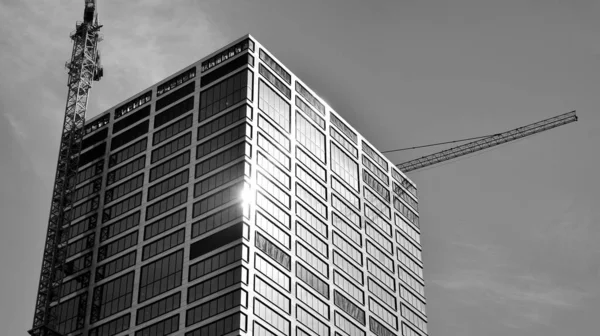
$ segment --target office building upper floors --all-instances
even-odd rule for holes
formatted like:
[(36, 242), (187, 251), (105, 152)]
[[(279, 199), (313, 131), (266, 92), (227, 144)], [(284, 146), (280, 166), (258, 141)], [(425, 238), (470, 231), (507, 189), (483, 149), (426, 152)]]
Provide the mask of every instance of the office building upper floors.
[[(69, 257), (72, 272), (65, 280), (65, 312), (69, 303), (90, 298), (86, 315), (67, 318), (62, 322), (65, 330), (83, 325), (93, 334), (150, 334), (163, 331), (199, 333), (229, 325), (239, 325), (239, 333), (300, 335), (343, 332), (351, 335), (364, 333), (417, 335), (426, 333), (420, 240), (415, 186), (348, 124), (251, 37), (244, 37), (88, 122), (71, 219)], [(236, 283), (209, 296), (197, 296), (207, 303), (222, 294), (222, 300), (239, 303), (238, 307), (204, 318), (193, 317), (204, 305), (193, 306), (197, 285), (229, 276), (231, 270)], [(235, 254), (235, 261), (212, 270), (210, 275), (197, 276), (197, 263), (206, 269)], [(193, 251), (211, 242), (226, 242), (192, 257)], [(152, 310), (170, 306), (170, 315), (157, 316)], [(291, 308), (277, 311), (272, 302), (284, 304), (287, 296)], [(288, 277), (291, 282), (284, 288), (273, 282)], [(149, 271), (168, 267), (172, 268), (153, 277)], [(123, 295), (108, 295), (116, 287), (123, 289)], [(242, 193), (246, 196), (245, 207), (240, 206)], [(283, 258), (290, 268), (277, 263)], [(279, 289), (260, 294), (266, 288)]]

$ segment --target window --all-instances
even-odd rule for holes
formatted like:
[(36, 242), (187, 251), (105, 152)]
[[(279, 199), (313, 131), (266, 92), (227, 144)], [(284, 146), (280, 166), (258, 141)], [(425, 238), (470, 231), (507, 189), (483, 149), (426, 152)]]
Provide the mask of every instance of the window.
[(331, 143), (331, 167), (332, 171), (338, 175), (341, 179), (343, 181), (349, 184), (353, 189), (357, 191), (359, 190), (358, 185), (359, 175), (358, 168), (358, 164), (350, 157), (338, 147), (335, 144)]
[(185, 230), (183, 227), (182, 229), (154, 241), (144, 246), (142, 252), (142, 261), (162, 253), (183, 244), (185, 237)]
[(104, 318), (111, 316), (128, 308), (131, 307), (132, 301), (134, 282), (134, 276), (135, 272), (130, 272), (130, 273), (108, 282), (94, 288), (91, 318), (90, 322), (94, 323)]
[(427, 333), (427, 326), (425, 320), (424, 320), (419, 316), (413, 312), (406, 306), (403, 304), (401, 304), (401, 314), (403, 317), (414, 325), (419, 329), (425, 333)]
[(363, 181), (370, 187), (378, 193), (385, 201), (389, 202), (390, 200), (390, 195), (389, 191), (386, 187), (376, 180), (365, 170), (363, 170)]
[(55, 329), (58, 333), (67, 334), (84, 327), (85, 317), (84, 313), (80, 316), (78, 306), (87, 306), (87, 293), (83, 293), (50, 308), (51, 314), (55, 314), (58, 317), (56, 322)]
[[(370, 330), (378, 336), (396, 336), (399, 335), (395, 332), (393, 332), (388, 329), (372, 317), (369, 317), (369, 326)], [(419, 335), (414, 335), (417, 336), (421, 336)], [(403, 334), (403, 336), (407, 336), (405, 335)]]
[(269, 308), (269, 305), (265, 304), (261, 301), (255, 298), (254, 301), (254, 314), (261, 319), (285, 335), (290, 335), (290, 324), (289, 320), (285, 319), (282, 315)]
[(70, 188), (73, 184), (77, 185), (98, 175), (102, 174), (104, 166), (104, 160), (100, 160), (94, 165), (92, 165), (82, 170), (78, 171), (78, 172), (75, 178), (71, 178), (69, 182)]
[(306, 171), (302, 166), (296, 165), (296, 176), (303, 182), (311, 189), (321, 197), (325, 200), (327, 200), (327, 191), (325, 187), (321, 184)]
[(383, 182), (384, 182), (386, 186), (389, 185), (389, 176), (373, 163), (363, 154), (362, 157), (362, 162), (365, 167), (378, 178)]
[(395, 221), (396, 225), (400, 227), (404, 233), (408, 235), (411, 238), (418, 244), (420, 244), (420, 235), (418, 231), (416, 230), (397, 214), (395, 216)]
[(422, 259), (422, 256), (421, 251), (418, 247), (409, 240), (402, 235), (399, 231), (396, 231), (396, 241), (406, 250), (419, 261), (423, 260)]
[(100, 247), (98, 253), (98, 262), (102, 262), (101, 261), (126, 250), (136, 245), (138, 241), (138, 232), (137, 230), (129, 234)]
[(287, 136), (283, 133), (276, 127), (270, 122), (265, 118), (264, 118), (262, 113), (258, 115), (258, 124), (259, 128), (271, 137), (276, 142), (283, 147), (288, 151), (290, 150), (290, 141)]
[(402, 176), (403, 175), (396, 170), (397, 169), (392, 169), (392, 177), (401, 184), (402, 188), (403, 187), (410, 193), (414, 196), (417, 197), (417, 192), (416, 188), (409, 180)]
[(114, 154), (109, 157), (109, 168), (110, 168), (120, 163), (125, 161), (146, 150), (147, 146), (147, 138), (144, 138)]
[(239, 283), (247, 283), (248, 270), (240, 266), (215, 276), (209, 279), (188, 288), (188, 292), (187, 303), (189, 304), (198, 301)]
[(144, 240), (147, 240), (173, 228), (185, 223), (187, 210), (186, 208), (183, 208), (158, 220), (152, 223), (146, 225), (144, 229)]
[(301, 264), (296, 261), (296, 275), (298, 279), (304, 282), (318, 293), (325, 297), (327, 299), (329, 299), (329, 285), (324, 281)]
[(369, 258), (367, 258), (367, 268), (368, 272), (374, 276), (375, 278), (379, 280), (388, 287), (391, 291), (395, 292), (395, 279), (391, 276), (374, 262)]
[(267, 239), (258, 232), (255, 232), (255, 245), (257, 248), (279, 264), (288, 270), (291, 270), (291, 257), (285, 252)]
[(321, 162), (325, 163), (325, 155), (326, 157), (325, 148), (325, 135), (322, 133), (311, 123), (298, 112), (296, 112), (296, 138), (299, 143), (304, 146), (307, 150), (318, 158)]
[(385, 232), (388, 236), (392, 237), (391, 225), (384, 219), (368, 206), (366, 205), (365, 204), (364, 210), (366, 218), (375, 224), (375, 226)]
[(215, 119), (208, 122), (202, 123), (198, 130), (197, 139), (201, 140), (210, 136), (220, 131), (241, 120), (247, 119), (252, 120), (252, 108), (246, 104), (234, 109)]
[(90, 330), (89, 336), (113, 336), (123, 331), (129, 329), (130, 325), (131, 314), (126, 314), (103, 324), (96, 327)]
[(290, 221), (290, 216), (287, 212), (282, 210), (272, 201), (259, 191), (257, 191), (256, 198), (256, 203), (258, 206), (260, 208), (270, 215), (281, 224), (285, 226), (288, 230), (291, 226)]
[(297, 321), (307, 327), (319, 335), (330, 335), (330, 330), (326, 323), (324, 323), (310, 313), (301, 306), (297, 304), (296, 309), (296, 317)]
[(188, 133), (179, 137), (152, 151), (151, 156), (151, 163), (154, 163), (175, 153), (191, 144), (191, 132)]
[(355, 143), (357, 143), (357, 136), (355, 132), (335, 115), (334, 113), (330, 113), (330, 120), (332, 124), (338, 128), (351, 140)]
[[(190, 97), (176, 104), (160, 113), (155, 115), (154, 120), (154, 128), (156, 129), (177, 118), (192, 110), (194, 107), (194, 97), (190, 95)], [(180, 99), (175, 96), (170, 95), (164, 99), (175, 98)], [(193, 92), (193, 86), (188, 86), (191, 90)], [(161, 102), (162, 101), (158, 101), (157, 104)], [(156, 143), (161, 141), (161, 140)]]
[(259, 64), (259, 73), (271, 84), (279, 91), (289, 99), (291, 99), (291, 89), (283, 82), (278, 78), (262, 64)]
[(308, 191), (300, 184), (296, 182), (296, 196), (300, 199), (304, 201), (315, 211), (325, 219), (328, 218), (326, 205), (314, 196)]
[(405, 270), (399, 265), (398, 266), (398, 272), (399, 278), (411, 288), (413, 289), (423, 297), (424, 297), (424, 285), (420, 282), (414, 277)]
[(394, 208), (401, 213), (404, 217), (418, 228), (420, 228), (419, 223), (419, 217), (407, 206), (401, 201), (398, 198), (394, 197), (393, 204), (394, 204)]
[(155, 199), (187, 183), (189, 179), (189, 170), (186, 169), (149, 187), (147, 191), (147, 200), (150, 201)]
[(216, 155), (197, 164), (195, 168), (195, 177), (197, 178), (210, 173), (246, 155), (250, 155), (251, 151), (251, 145), (245, 142), (241, 142)]
[(154, 324), (144, 328), (136, 332), (134, 336), (164, 336), (172, 334), (179, 330), (179, 314), (175, 314), (177, 315), (172, 316)]
[(240, 42), (217, 54), (209, 59), (202, 62), (201, 68), (201, 72), (207, 71), (209, 69), (220, 64), (221, 63), (248, 49), (254, 52), (254, 43), (251, 39), (247, 38)]
[(274, 198), (278, 200), (284, 206), (289, 209), (290, 207), (290, 197), (284, 190), (279, 187), (274, 183), (267, 178), (260, 172), (257, 173), (256, 181), (257, 185), (270, 194)]
[(285, 290), (289, 292), (290, 290), (290, 277), (276, 267), (259, 254), (255, 253), (255, 269), (260, 273), (264, 275)]
[(244, 123), (229, 130), (213, 138), (198, 145), (196, 149), (196, 159), (199, 159), (212, 153), (236, 141), (245, 137), (252, 138), (252, 127), (249, 125)]
[(259, 82), (259, 107), (267, 116), (288, 133), (290, 132), (290, 104), (287, 102), (276, 93), (266, 84), (261, 79)]
[(113, 260), (105, 264), (101, 265), (96, 268), (96, 274), (95, 281), (98, 282), (103, 279), (107, 278), (111, 276), (129, 268), (135, 265), (136, 261), (136, 250), (131, 252)]
[(66, 256), (68, 258), (72, 256), (85, 250), (93, 247), (94, 243), (95, 234), (93, 232), (92, 234), (77, 240), (69, 244), (66, 248), (67, 249)]
[(364, 153), (365, 153), (377, 163), (383, 170), (387, 172), (388, 170), (388, 164), (386, 160), (373, 149), (364, 141), (362, 141), (362, 148)]
[(307, 101), (316, 108), (323, 115), (325, 115), (325, 106), (313, 95), (301, 84), (297, 81), (295, 83), (295, 90)]
[(362, 257), (362, 253), (357, 249), (350, 243), (343, 238), (336, 232), (334, 230), (333, 235), (333, 245), (339, 248), (343, 252), (351, 258), (360, 265), (362, 266), (363, 262)]
[(349, 275), (353, 279), (362, 285), (363, 285), (363, 272), (357, 267), (349, 261), (338, 252), (334, 249), (333, 254), (334, 265), (335, 265), (343, 272)]
[(281, 169), (276, 165), (269, 160), (261, 151), (257, 151), (257, 160), (258, 166), (262, 168), (280, 183), (288, 189), (290, 188), (291, 180), (288, 174), (287, 174)]
[(323, 129), (325, 129), (325, 120), (322, 118), (311, 108), (302, 100), (297, 95), (295, 98), (295, 103), (298, 108), (307, 115), (319, 126)]
[[(195, 88), (195, 81), (186, 85), (164, 97), (156, 101), (155, 106), (155, 110), (158, 111), (171, 104), (190, 94), (194, 92)], [(157, 127), (163, 124), (159, 121)], [(156, 119), (157, 121), (158, 115), (155, 119), (155, 125), (157, 124)]]
[(71, 195), (71, 203), (75, 203), (95, 193), (100, 191), (102, 178), (99, 178), (73, 191)]
[(138, 302), (141, 303), (177, 287), (181, 285), (182, 278), (183, 256), (183, 249), (180, 250), (169, 255), (147, 264), (141, 268), (139, 293)]
[(331, 127), (330, 129), (330, 133), (331, 137), (341, 145), (344, 149), (350, 153), (356, 158), (358, 158), (358, 149), (342, 136), (335, 128)]
[(398, 249), (397, 252), (397, 257), (398, 259), (401, 263), (403, 265), (411, 271), (420, 278), (423, 279), (423, 270), (421, 266), (410, 258), (410, 257), (400, 249)]
[(91, 120), (85, 123), (85, 127), (84, 132), (86, 135), (91, 133), (104, 127), (109, 124), (110, 118), (110, 114), (105, 112), (104, 116), (98, 118), (94, 120)]
[(166, 83), (159, 85), (157, 89), (157, 98), (163, 94), (168, 92), (172, 89), (183, 84), (192, 79), (196, 77), (196, 68), (194, 67), (190, 69), (166, 82)]
[(323, 257), (328, 258), (328, 245), (320, 239), (303, 225), (299, 222), (296, 222), (296, 233), (297, 237), (301, 239), (323, 256)]
[(145, 166), (146, 156), (142, 156), (134, 160), (129, 163), (109, 172), (107, 178), (107, 187), (129, 176), (138, 171), (143, 169)]
[(332, 177), (331, 181), (332, 189), (338, 193), (339, 193), (341, 197), (352, 205), (357, 209), (360, 210), (360, 202), (359, 197), (355, 195), (355, 194), (336, 178)]
[(286, 313), (290, 314), (291, 305), (290, 300), (286, 295), (274, 288), (261, 278), (255, 275), (254, 280), (254, 291), (261, 296), (267, 300)]
[(245, 290), (238, 289), (238, 290), (228, 293), (219, 297), (203, 303), (186, 311), (186, 327), (205, 320), (236, 307), (240, 305), (247, 306), (247, 294)]
[[(256, 220), (255, 222), (257, 227), (263, 230), (270, 236), (272, 237), (279, 243), (288, 249), (290, 249), (290, 241), (291, 239), (290, 235), (281, 229), (264, 215), (258, 211), (256, 213)], [(234, 206), (236, 210), (239, 211), (240, 217), (242, 213), (242, 208), (238, 206)]]
[(193, 205), (193, 212), (192, 217), (194, 218), (235, 200), (239, 200), (244, 186), (244, 182), (241, 182), (223, 189), (222, 189), (215, 193), (214, 193), (207, 197), (200, 200)]
[(132, 114), (125, 118), (119, 121), (114, 123), (112, 129), (112, 134), (117, 133), (126, 128), (149, 116), (150, 114), (150, 105), (146, 105), (145, 107)]
[(393, 192), (399, 197), (408, 203), (413, 209), (418, 210), (418, 204), (416, 199), (415, 199), (411, 196), (402, 188), (397, 184), (393, 181), (392, 186)]
[(315, 254), (310, 250), (299, 242), (297, 240), (296, 245), (296, 254), (300, 259), (304, 261), (319, 273), (324, 276), (328, 278), (329, 276), (329, 268), (327, 263), (323, 261)]
[(149, 182), (152, 182), (190, 163), (190, 151), (188, 150), (171, 159), (164, 162), (156, 166), (150, 170), (150, 175)]
[(207, 335), (216, 336), (220, 336), (225, 335), (238, 330), (246, 331), (247, 317), (245, 314), (239, 312), (224, 317), (216, 320), (212, 322), (185, 334), (185, 336), (203, 336)]
[(222, 66), (209, 73), (202, 76), (200, 82), (201, 87), (205, 87), (218, 80), (245, 66), (254, 64), (254, 59), (252, 55), (247, 53), (235, 59), (228, 62)]
[(115, 120), (128, 113), (142, 106), (146, 103), (150, 101), (152, 97), (152, 91), (148, 91), (143, 94), (122, 105), (115, 109), (114, 118)]
[(100, 242), (102, 242), (120, 234), (130, 229), (139, 225), (140, 219), (140, 211), (136, 211), (130, 215), (123, 218), (101, 229), (100, 238)]
[(72, 221), (76, 220), (76, 219), (84, 216), (95, 210), (99, 208), (99, 196), (96, 196), (91, 199), (81, 203), (73, 207), (69, 210), (65, 211), (65, 217), (70, 219)]
[(413, 307), (416, 309), (424, 315), (426, 315), (425, 303), (418, 298), (403, 286), (400, 286), (400, 296)]
[(147, 305), (137, 310), (136, 317), (136, 325), (144, 323), (151, 320), (175, 310), (179, 308), (181, 304), (181, 291), (174, 294), (163, 298)]
[(335, 326), (336, 326), (342, 330), (342, 331), (351, 336), (365, 336), (365, 332), (359, 327), (357, 326), (341, 314), (340, 313), (336, 311), (334, 314), (334, 320)]
[(367, 324), (366, 323), (365, 316), (365, 312), (350, 300), (341, 294), (336, 290), (334, 290), (334, 304), (350, 316), (363, 325)]
[(234, 204), (209, 216), (198, 221), (192, 224), (192, 238), (199, 236), (217, 229), (230, 223), (241, 218), (243, 214), (243, 208), (238, 204)]
[(421, 334), (420, 334), (406, 324), (407, 323), (402, 322), (401, 324), (402, 328), (402, 336), (421, 336)]
[(237, 223), (217, 232), (199, 241), (194, 242), (190, 245), (189, 258), (191, 260), (202, 257), (202, 256), (213, 252), (218, 249), (237, 241), (241, 240), (243, 237), (247, 239), (248, 228), (242, 223)]
[(87, 151), (80, 154), (79, 161), (78, 163), (79, 167), (82, 167), (93, 161), (97, 160), (105, 155), (106, 147), (106, 142), (102, 142), (101, 144), (97, 145), (91, 149)]
[(108, 136), (108, 129), (106, 128), (101, 131), (97, 132), (94, 134), (83, 139), (81, 145), (81, 150), (83, 151), (91, 147), (99, 142), (104, 141)]
[(61, 298), (67, 295), (74, 293), (79, 290), (88, 286), (90, 282), (90, 272), (86, 272), (70, 280), (64, 282), (60, 287), (60, 292), (59, 297)]
[(236, 262), (243, 260), (248, 261), (248, 248), (244, 245), (241, 244), (236, 246), (229, 248), (206, 259), (191, 265), (189, 269), (189, 282), (221, 269)]
[(265, 327), (256, 321), (254, 321), (253, 326), (253, 336), (277, 336), (276, 334), (272, 333), (270, 328)]
[(390, 211), (391, 211), (389, 206), (378, 198), (375, 194), (371, 192), (368, 188), (365, 187), (363, 188), (364, 192), (364, 196), (365, 200), (371, 204), (376, 209), (386, 217), (390, 220)]
[(344, 203), (334, 194), (332, 194), (332, 207), (341, 213), (354, 225), (358, 228), (361, 228), (360, 217), (358, 213), (357, 213)]
[(201, 92), (200, 95), (200, 109), (199, 114), (201, 120), (208, 118), (247, 99), (252, 101), (253, 89), (253, 72), (249, 70), (243, 70), (237, 73)]
[(111, 151), (116, 149), (144, 135), (148, 133), (149, 127), (149, 121), (147, 120), (143, 122), (116, 136), (113, 136), (111, 142), (111, 148), (110, 146)]
[(364, 304), (364, 292), (358, 287), (348, 280), (335, 269), (333, 273), (334, 277), (334, 284), (347, 293), (354, 299), (361, 304)]
[(187, 187), (181, 190), (154, 203), (150, 205), (146, 208), (146, 220), (149, 220), (158, 216), (178, 206), (187, 202), (187, 196), (188, 192)]
[(122, 214), (127, 212), (141, 205), (142, 197), (142, 193), (140, 192), (136, 194), (115, 204), (108, 208), (104, 208), (102, 222), (106, 222), (121, 215)]
[(328, 230), (327, 225), (322, 222), (319, 218), (314, 215), (309, 211), (300, 203), (296, 201), (296, 215), (305, 222), (312, 228), (318, 232), (321, 235), (326, 238), (328, 237)]
[(105, 203), (109, 203), (122, 197), (138, 189), (142, 188), (144, 180), (144, 174), (142, 173), (110, 189), (105, 192)]
[(98, 216), (95, 214), (85, 219), (75, 223), (72, 223), (70, 227), (69, 228), (68, 238), (71, 239), (75, 237), (88, 231), (96, 228)]
[(191, 114), (186, 117), (175, 122), (153, 133), (153, 145), (156, 145), (190, 128), (191, 128), (193, 122), (193, 118)]
[(262, 61), (268, 66), (278, 75), (289, 84), (291, 84), (291, 75), (280, 65), (270, 56), (262, 49), (260, 49), (259, 52), (259, 56)]
[(383, 248), (384, 248), (385, 251), (391, 255), (393, 255), (393, 246), (391, 241), (389, 240), (369, 223), (368, 221), (366, 227), (366, 232), (369, 237), (373, 239), (373, 241)]
[(354, 243), (358, 246), (362, 246), (362, 237), (360, 233), (348, 224), (336, 213), (332, 211), (332, 220), (333, 226), (337, 229), (347, 237)]
[(380, 304), (375, 300), (369, 297), (369, 310), (376, 316), (380, 318), (391, 327), (396, 330), (398, 329), (398, 324), (397, 317), (392, 313), (388, 311), (385, 307)]
[(260, 133), (258, 133), (258, 143), (259, 147), (265, 151), (274, 159), (281, 164), (288, 170), (290, 169), (290, 158), (282, 151), (278, 147), (274, 145), (264, 136)]

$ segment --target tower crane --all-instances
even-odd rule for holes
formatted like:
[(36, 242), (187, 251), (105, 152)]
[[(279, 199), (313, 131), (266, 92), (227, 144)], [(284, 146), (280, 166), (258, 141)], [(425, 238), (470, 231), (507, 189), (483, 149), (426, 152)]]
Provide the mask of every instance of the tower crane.
[[(67, 270), (65, 265), (68, 236), (66, 232), (70, 222), (71, 195), (75, 188), (74, 180), (77, 173), (84, 132), (85, 117), (90, 90), (92, 86), (92, 82), (100, 80), (103, 75), (103, 69), (100, 63), (100, 56), (97, 47), (102, 38), (99, 32), (102, 26), (98, 24), (96, 0), (85, 0), (84, 5), (83, 21), (76, 22), (76, 29), (70, 34), (73, 44), (71, 60), (66, 63), (68, 74), (68, 92), (63, 127), (60, 140), (58, 160), (55, 182), (53, 189), (48, 228), (45, 243), (32, 329), (28, 333), (33, 336), (59, 336), (63, 334), (57, 320), (60, 313), (60, 297), (62, 282)], [(78, 317), (76, 323), (83, 327), (86, 307), (85, 303), (80, 303)]]
[[(576, 111), (572, 111), (560, 115), (537, 122), (508, 131), (478, 138), (477, 140), (445, 150), (402, 163), (396, 165), (399, 169), (405, 173), (423, 168), (466, 155), (483, 150), (509, 142), (542, 132), (554, 128), (577, 121)], [(398, 149), (385, 152), (395, 152), (405, 149)]]

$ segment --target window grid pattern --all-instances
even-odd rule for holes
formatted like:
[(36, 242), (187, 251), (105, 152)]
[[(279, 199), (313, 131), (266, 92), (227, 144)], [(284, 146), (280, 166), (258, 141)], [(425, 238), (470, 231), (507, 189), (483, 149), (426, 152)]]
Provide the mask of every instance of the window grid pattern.
[(325, 129), (325, 120), (320, 116), (310, 107), (303, 101), (297, 96), (296, 95), (295, 100), (296, 106), (303, 112), (307, 115), (319, 126), (323, 129)]
[(414, 261), (404, 252), (400, 249), (398, 249), (397, 252), (397, 257), (401, 264), (403, 265), (411, 271), (421, 279), (423, 279), (423, 270), (421, 266)]
[(300, 259), (304, 261), (319, 273), (324, 276), (328, 278), (329, 270), (328, 264), (323, 261), (307, 248), (303, 245), (296, 241), (296, 254)]
[(413, 307), (423, 314), (424, 315), (426, 315), (426, 312), (425, 303), (423, 302), (403, 286), (400, 286), (400, 296)]
[(394, 197), (393, 202), (394, 208), (399, 212), (413, 224), (418, 228), (420, 228), (419, 223), (419, 219), (418, 215), (401, 201), (398, 198)]
[(304, 201), (315, 211), (324, 218), (326, 219), (328, 218), (326, 205), (318, 199), (311, 193), (304, 188), (300, 183), (296, 183), (296, 196)]
[(368, 219), (389, 236), (392, 237), (392, 229), (390, 224), (378, 214), (368, 206), (365, 205), (364, 210), (365, 215), (367, 219)]
[(330, 119), (331, 123), (341, 130), (352, 142), (357, 143), (357, 136), (355, 132), (342, 121), (333, 113), (330, 113)]
[(391, 294), (376, 282), (369, 277), (367, 280), (368, 288), (369, 292), (371, 293), (381, 300), (390, 308), (395, 311), (397, 309), (395, 296)]
[(356, 230), (348, 224), (339, 216), (334, 212), (332, 212), (332, 220), (333, 226), (341, 232), (351, 240), (358, 246), (362, 246), (362, 235)]
[(353, 336), (366, 336), (365, 332), (361, 328), (357, 326), (348, 319), (338, 312), (336, 311), (334, 315), (334, 322), (335, 326), (339, 328), (348, 335)]
[(274, 74), (261, 64), (259, 64), (259, 73), (270, 83), (274, 86), (283, 94), (289, 99), (291, 98), (291, 89), (283, 82), (277, 78)]
[(373, 193), (367, 188), (365, 186), (364, 191), (364, 196), (366, 201), (368, 202), (376, 209), (386, 217), (387, 217), (389, 220), (391, 211), (389, 206), (382, 201)]
[(333, 245), (337, 247), (348, 256), (357, 263), (362, 266), (363, 262), (362, 253), (351, 244), (334, 231), (333, 234)]
[(269, 236), (273, 237), (276, 241), (288, 249), (290, 249), (290, 244), (291, 239), (290, 235), (281, 229), (264, 215), (258, 211), (256, 213), (256, 226), (266, 232)]
[(424, 297), (424, 285), (414, 277), (407, 271), (403, 269), (399, 264), (398, 266), (398, 275), (401, 280), (423, 297)]
[(420, 249), (409, 240), (402, 235), (397, 232), (396, 236), (396, 240), (399, 245), (405, 249), (413, 256), (419, 261), (422, 261), (422, 254)]
[(283, 152), (276, 146), (271, 143), (267, 138), (260, 133), (258, 133), (258, 146), (271, 156), (273, 159), (281, 164), (288, 170), (290, 170), (291, 160), (290, 162), (290, 157)]
[(290, 284), (291, 280), (289, 276), (284, 273), (274, 266), (264, 258), (258, 254), (255, 254), (255, 269), (260, 273), (266, 276), (267, 278), (272, 280), (282, 288), (289, 292), (290, 290)]
[(277, 200), (288, 209), (290, 208), (290, 196), (282, 189), (266, 177), (262, 174), (264, 173), (258, 172), (256, 178), (257, 185), (267, 192)]
[(393, 255), (393, 245), (391, 241), (389, 240), (369, 223), (367, 221), (366, 228), (366, 235), (373, 239), (373, 241), (383, 248), (388, 253), (392, 255)]
[(354, 190), (359, 191), (359, 177), (358, 164), (349, 156), (344, 152), (336, 145), (332, 143), (331, 146), (331, 167), (332, 171), (340, 177), (344, 181), (350, 185)]
[(298, 322), (302, 324), (319, 335), (330, 335), (330, 330), (328, 326), (310, 313), (301, 306), (297, 304), (296, 309), (296, 318)]
[(392, 188), (394, 193), (399, 197), (405, 201), (414, 209), (418, 211), (418, 202), (411, 196), (402, 188), (397, 184), (394, 182), (392, 182)]
[(347, 274), (358, 283), (363, 286), (364, 280), (364, 276), (362, 271), (357, 267), (336, 251), (334, 249), (333, 256), (334, 264), (342, 271)]
[(289, 133), (290, 132), (291, 106), (287, 101), (274, 91), (266, 83), (259, 79), (259, 84), (258, 105), (260, 110), (262, 111), (278, 125), (284, 130)]
[(308, 169), (319, 177), (322, 181), (326, 181), (326, 170), (310, 156), (306, 154), (303, 150), (296, 146), (296, 157), (299, 162), (305, 165)]
[(388, 164), (386, 160), (373, 149), (364, 141), (362, 141), (362, 147), (363, 151), (380, 166), (383, 170), (387, 172), (388, 170)]
[(305, 222), (322, 236), (326, 238), (328, 237), (328, 230), (327, 225), (305, 208), (301, 203), (297, 202), (296, 205), (296, 215)]
[(426, 321), (419, 316), (402, 303), (401, 308), (401, 314), (404, 318), (410, 322), (419, 329), (424, 332), (427, 333), (427, 326)]
[(254, 289), (256, 293), (257, 293), (283, 311), (288, 314), (290, 314), (291, 306), (291, 302), (289, 298), (285, 295), (270, 285), (260, 277), (255, 276), (254, 281)]
[(335, 129), (334, 128), (330, 128), (330, 134), (333, 139), (339, 143), (342, 147), (356, 158), (358, 158), (358, 149), (355, 147)]
[(357, 209), (360, 210), (360, 202), (359, 197), (355, 195), (355, 194), (336, 178), (332, 176), (331, 181), (331, 183), (332, 189), (338, 193), (347, 201)]
[(411, 238), (419, 245), (420, 245), (420, 233), (416, 230), (401, 217), (400, 216), (396, 214), (395, 217), (395, 222), (397, 226), (401, 228), (403, 232)]
[(398, 329), (398, 321), (396, 316), (375, 300), (369, 297), (369, 310), (386, 323), (392, 327), (396, 330)]
[[(388, 175), (377, 166), (364, 155), (362, 155), (362, 162), (365, 168), (366, 168), (384, 183), (386, 186), (389, 185), (389, 179)], [(389, 201), (389, 198), (386, 199)]]
[(256, 203), (258, 206), (260, 208), (270, 215), (281, 224), (287, 228), (291, 228), (290, 216), (287, 212), (282, 210), (272, 201), (261, 193), (257, 191), (256, 198)]
[(321, 132), (300, 113), (296, 112), (296, 141), (307, 149), (309, 153), (315, 155), (321, 162), (325, 163), (325, 158), (326, 154), (325, 149), (325, 135)]
[(257, 299), (254, 299), (254, 314), (261, 319), (273, 327), (277, 330), (285, 335), (290, 335), (290, 321), (285, 318), (280, 314), (276, 312), (272, 309), (268, 305)]
[(330, 312), (328, 304), (324, 302), (315, 295), (301, 285), (296, 283), (296, 298), (305, 304), (311, 309), (327, 320), (329, 320), (329, 316)]
[(371, 259), (367, 258), (367, 269), (370, 274), (374, 276), (374, 278), (379, 280), (385, 285), (392, 291), (395, 292), (395, 279), (391, 276), (374, 262)]
[(274, 126), (261, 115), (263, 114), (259, 114), (258, 119), (258, 127), (268, 135), (280, 145), (288, 151), (290, 150), (290, 141), (288, 137), (281, 132)]
[(253, 94), (253, 75), (252, 71), (247, 70), (243, 70), (216, 84), (212, 85), (209, 89), (202, 91), (200, 95), (200, 119), (210, 117), (246, 99), (252, 100)]
[(361, 304), (364, 304), (364, 292), (357, 286), (347, 279), (336, 270), (334, 270), (334, 284), (348, 294), (355, 300)]
[(276, 165), (271, 162), (261, 151), (257, 151), (257, 163), (259, 167), (263, 169), (276, 180), (288, 189), (290, 189), (290, 185), (291, 181), (290, 176), (281, 169)]
[(296, 177), (303, 182), (318, 195), (325, 200), (327, 200), (327, 189), (307, 172), (305, 169), (298, 165), (296, 165)]
[(358, 228), (361, 228), (360, 217), (357, 213), (340, 200), (337, 196), (332, 194), (331, 201), (333, 208), (338, 211), (342, 214), (354, 225)]
[(328, 259), (328, 245), (320, 239), (314, 234), (299, 222), (296, 222), (296, 236), (304, 241), (316, 251), (324, 257)]

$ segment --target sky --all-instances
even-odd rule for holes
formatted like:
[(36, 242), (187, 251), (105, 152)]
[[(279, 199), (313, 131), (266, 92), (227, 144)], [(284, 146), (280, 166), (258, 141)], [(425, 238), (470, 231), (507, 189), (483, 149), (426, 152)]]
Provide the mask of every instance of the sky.
[[(597, 173), (600, 162), (600, 2), (591, 0), (552, 1), (530, 0), (301, 0), (141, 0), (118, 1), (98, 0), (104, 40), (100, 45), (105, 77), (94, 85), (89, 102), (88, 118), (98, 114), (248, 32), (253, 35), (381, 151), (496, 133), (577, 109), (580, 121), (452, 162), (408, 174), (419, 190), (429, 335), (492, 336), (519, 335), (530, 336), (597, 335), (600, 312), (600, 183)], [(83, 1), (51, 0), (0, 0), (0, 315), (1, 335), (24, 335), (31, 325), (67, 90), (64, 65), (71, 55), (70, 33), (83, 15)], [(439, 150), (435, 148), (387, 155), (397, 164)]]

